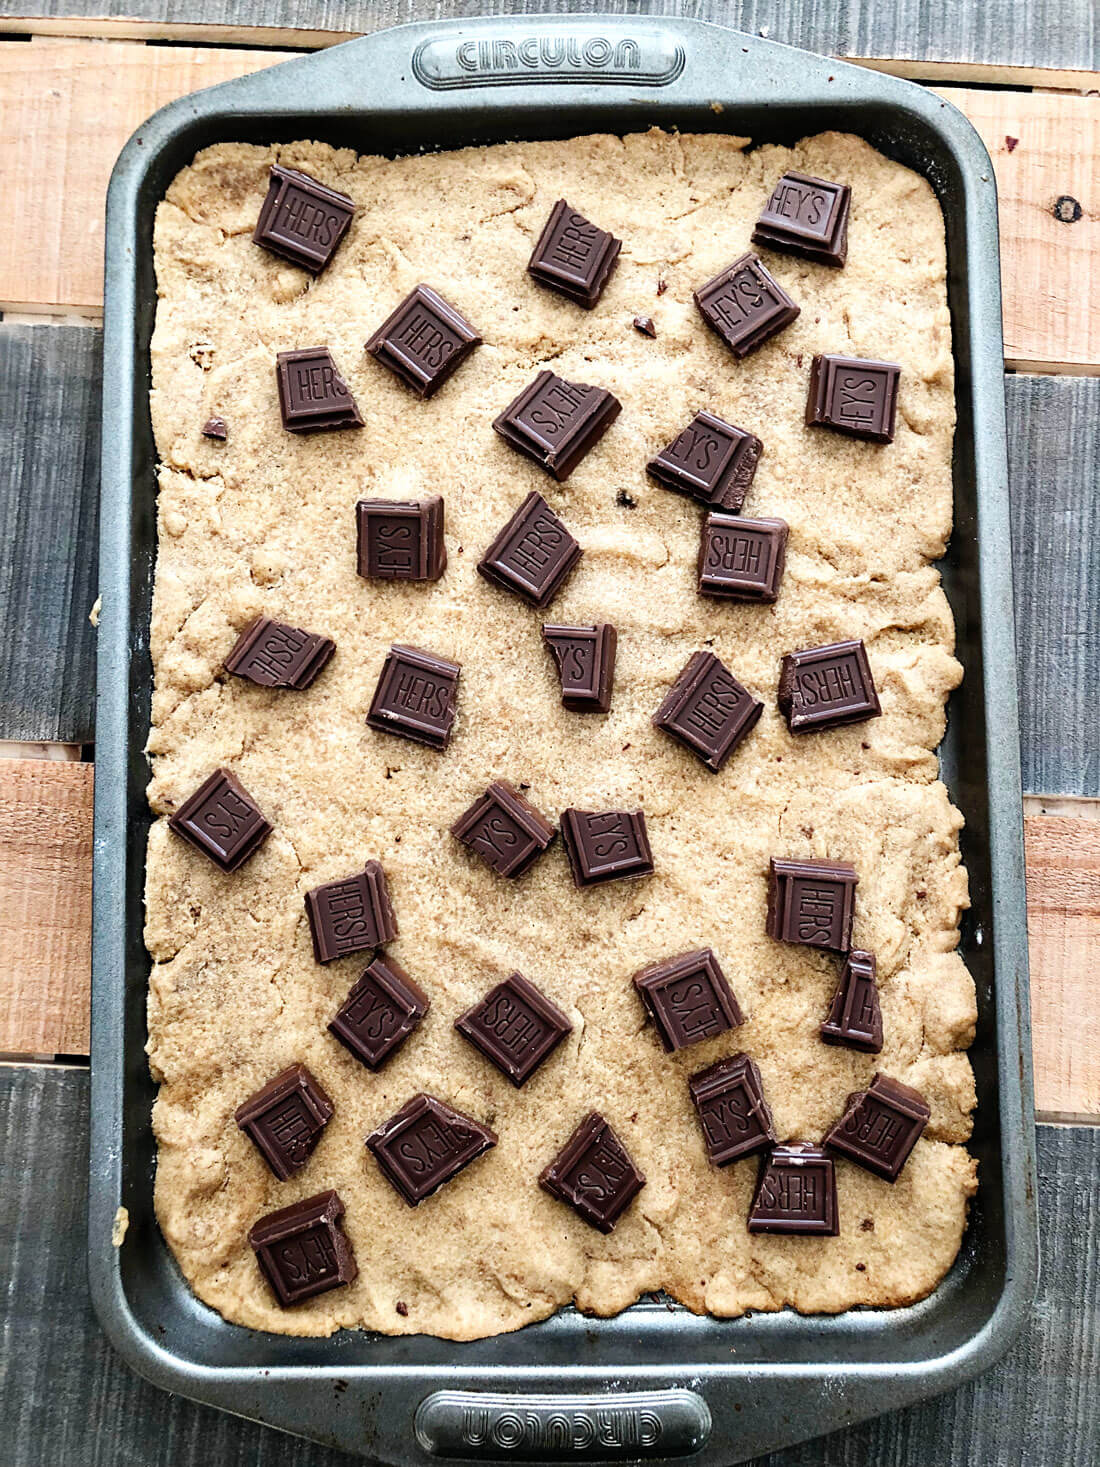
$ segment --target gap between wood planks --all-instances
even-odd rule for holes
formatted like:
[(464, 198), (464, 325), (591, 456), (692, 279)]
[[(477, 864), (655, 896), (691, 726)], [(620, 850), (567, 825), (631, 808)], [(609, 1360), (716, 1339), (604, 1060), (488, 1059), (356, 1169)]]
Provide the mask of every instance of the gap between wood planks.
[[(290, 59), (294, 52), (38, 36), (23, 44), (0, 46), (0, 171), (7, 179), (9, 213), (22, 224), (0, 236), (0, 309), (31, 319), (99, 316), (101, 305), (103, 199), (111, 167), (126, 138), (158, 107), (188, 92)], [(1100, 374), (1100, 94), (940, 87), (940, 95), (965, 111), (989, 147), (1000, 190), (1006, 363), (1032, 371)], [(1074, 79), (1100, 86), (1100, 74), (1084, 73)], [(290, 32), (298, 45), (316, 33)], [(1026, 73), (1049, 84), (1052, 73)], [(12, 29), (25, 23), (13, 19), (0, 23)], [(890, 60), (885, 69), (895, 70), (906, 64)], [(255, 41), (255, 32), (232, 33)]]
[[(0, 758), (0, 1058), (76, 1057), (87, 1053), (90, 941), (93, 765), (64, 758), (55, 760)], [(1031, 796), (1024, 802), (1036, 1105), (1042, 1119), (1100, 1124), (1100, 988), (1094, 978), (1095, 953), (1100, 947), (1100, 800)]]

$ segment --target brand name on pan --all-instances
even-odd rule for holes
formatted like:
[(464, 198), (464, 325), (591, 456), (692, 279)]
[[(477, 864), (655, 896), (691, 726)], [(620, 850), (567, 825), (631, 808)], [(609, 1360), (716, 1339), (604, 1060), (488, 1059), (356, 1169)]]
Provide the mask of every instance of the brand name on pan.
[(424, 85), (437, 90), (481, 84), (513, 84), (528, 81), (578, 82), (598, 81), (657, 86), (669, 84), (684, 70), (684, 50), (660, 30), (640, 31), (613, 39), (594, 30), (546, 29), (537, 32), (502, 35), (482, 32), (474, 38), (423, 41), (416, 49), (412, 62), (414, 75)]
[(652, 1448), (660, 1441), (663, 1424), (652, 1410), (612, 1407), (587, 1411), (539, 1410), (497, 1410), (470, 1406), (462, 1412), (461, 1437), (467, 1447), (493, 1447), (506, 1452), (553, 1455), (590, 1451), (594, 1449)]

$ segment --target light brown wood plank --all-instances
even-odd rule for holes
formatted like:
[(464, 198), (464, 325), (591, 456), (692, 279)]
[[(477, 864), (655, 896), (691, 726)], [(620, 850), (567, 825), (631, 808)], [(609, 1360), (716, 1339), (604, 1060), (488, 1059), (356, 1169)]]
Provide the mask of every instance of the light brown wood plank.
[(89, 1017), (93, 765), (86, 763), (23, 759), (0, 759), (0, 1052), (40, 1054), (87, 1053)]

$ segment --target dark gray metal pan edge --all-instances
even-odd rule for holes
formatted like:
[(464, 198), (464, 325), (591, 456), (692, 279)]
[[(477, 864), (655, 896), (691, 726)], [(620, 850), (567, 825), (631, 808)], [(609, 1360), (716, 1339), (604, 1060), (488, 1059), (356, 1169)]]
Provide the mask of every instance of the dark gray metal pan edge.
[[(921, 1398), (978, 1374), (1002, 1354), (1024, 1319), (1035, 1287), (1036, 1223), (1024, 896), (995, 192), (987, 153), (966, 119), (934, 95), (898, 80), (692, 21), (567, 17), (416, 25), (388, 31), (183, 99), (153, 117), (124, 149), (109, 189), (105, 321), (93, 976), (89, 1270), (93, 1300), (106, 1333), (134, 1367), (164, 1388), (388, 1462), (430, 1462), (413, 1429), (414, 1412), (429, 1393), (449, 1386), (514, 1393), (599, 1393), (676, 1388), (700, 1396), (714, 1425), (692, 1461), (728, 1464)], [(464, 1346), (345, 1333), (326, 1341), (288, 1341), (226, 1325), (191, 1297), (156, 1230), (151, 1207), (152, 1157), (143, 1038), (146, 959), (141, 943), (148, 637), (154, 455), (146, 405), (150, 212), (172, 171), (214, 137), (291, 136), (302, 128), (361, 148), (380, 147), (384, 126), (408, 148), (505, 136), (564, 135), (584, 129), (633, 130), (652, 121), (786, 138), (842, 123), (928, 173), (946, 205), (959, 383), (958, 531), (944, 571), (969, 675), (952, 706), (944, 774), (967, 815), (975, 910), (963, 943), (978, 980), (981, 1016), (976, 1050), (982, 1190), (960, 1262), (932, 1297), (908, 1309), (806, 1319), (790, 1313), (725, 1323), (642, 1304), (611, 1321), (586, 1321), (571, 1311), (514, 1335)], [(638, 39), (654, 57), (684, 55), (660, 84), (555, 78), (430, 90), (415, 79), (411, 58), (423, 43), (503, 39), (516, 45), (557, 30), (576, 41)], [(118, 1205), (128, 1207), (132, 1228), (124, 1251), (109, 1246)], [(498, 1435), (475, 1453), (488, 1459), (517, 1456), (516, 1446)], [(603, 1457), (636, 1459), (638, 1448), (626, 1441)]]

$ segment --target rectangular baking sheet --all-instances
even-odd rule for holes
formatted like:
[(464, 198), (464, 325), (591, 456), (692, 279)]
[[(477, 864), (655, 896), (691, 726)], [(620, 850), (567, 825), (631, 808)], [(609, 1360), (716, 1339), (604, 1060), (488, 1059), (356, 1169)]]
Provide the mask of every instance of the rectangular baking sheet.
[[(94, 879), (89, 1269), (93, 1300), (106, 1333), (135, 1369), (167, 1389), (388, 1463), (425, 1464), (435, 1456), (527, 1461), (695, 1457), (699, 1463), (730, 1464), (944, 1390), (984, 1370), (1007, 1348), (1031, 1306), (1037, 1263), (1026, 934), (995, 185), (987, 152), (965, 117), (932, 93), (899, 80), (698, 22), (646, 18), (519, 17), (409, 26), (379, 33), (185, 98), (152, 117), (127, 145), (112, 176), (107, 213)], [(950, 702), (941, 773), (967, 822), (961, 841), (973, 896), (960, 947), (977, 986), (979, 1020), (972, 1056), (979, 1100), (973, 1144), (981, 1180), (959, 1259), (933, 1295), (913, 1307), (804, 1318), (790, 1311), (723, 1322), (658, 1302), (638, 1303), (613, 1320), (587, 1319), (571, 1309), (517, 1333), (465, 1344), (346, 1331), (324, 1340), (274, 1336), (228, 1324), (193, 1297), (158, 1230), (153, 1209), (152, 1083), (145, 1063), (147, 958), (142, 936), (151, 669), (149, 627), (155, 553), (155, 453), (148, 402), (155, 291), (152, 244), (153, 213), (173, 176), (201, 148), (226, 139), (268, 143), (310, 137), (361, 152), (400, 153), (516, 139), (640, 131), (652, 124), (786, 143), (831, 128), (853, 132), (929, 179), (944, 209), (956, 369), (955, 534), (942, 568), (966, 675)], [(130, 1220), (122, 1247), (111, 1246), (119, 1206)]]

